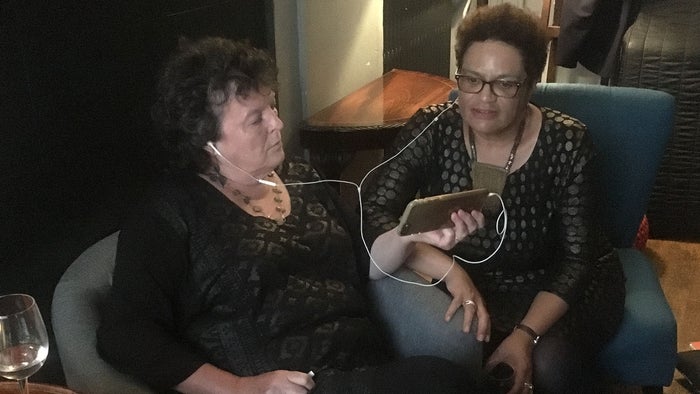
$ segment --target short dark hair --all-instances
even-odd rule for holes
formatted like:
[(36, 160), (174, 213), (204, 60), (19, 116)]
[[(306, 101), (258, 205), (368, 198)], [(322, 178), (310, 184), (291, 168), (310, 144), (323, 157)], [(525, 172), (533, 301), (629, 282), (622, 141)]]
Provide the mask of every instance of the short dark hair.
[(501, 5), (480, 7), (474, 12), (469, 14), (461, 21), (456, 34), (455, 54), (458, 70), (462, 67), (463, 56), (471, 45), (475, 42), (481, 42), (489, 40), (502, 41), (518, 49), (523, 59), (524, 67), (531, 86), (538, 82), (546, 64), (548, 40), (544, 29), (536, 18), (524, 10), (507, 3)]
[(268, 88), (277, 90), (277, 69), (271, 57), (265, 51), (252, 47), (247, 41), (233, 41), (228, 39), (208, 37), (195, 41), (181, 39), (178, 48), (165, 63), (157, 85), (157, 97), (152, 109), (152, 117), (160, 139), (174, 166), (200, 172), (204, 172), (212, 166), (211, 156), (203, 149), (208, 141), (217, 141), (220, 136), (220, 122), (221, 108), (233, 97), (246, 97), (250, 92)]

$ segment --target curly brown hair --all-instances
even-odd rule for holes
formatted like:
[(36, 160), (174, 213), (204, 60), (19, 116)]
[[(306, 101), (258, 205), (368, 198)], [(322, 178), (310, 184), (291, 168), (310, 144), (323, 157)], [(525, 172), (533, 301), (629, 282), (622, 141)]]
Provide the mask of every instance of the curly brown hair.
[(464, 55), (472, 43), (490, 40), (501, 41), (516, 48), (521, 54), (528, 80), (533, 85), (538, 82), (546, 64), (548, 40), (545, 32), (537, 19), (526, 11), (505, 2), (501, 5), (481, 7), (477, 8), (475, 12), (469, 14), (461, 21), (456, 34), (456, 40), (455, 51), (458, 71), (461, 67)]
[(247, 41), (234, 41), (223, 38), (209, 37), (194, 41), (181, 39), (178, 48), (165, 63), (157, 87), (157, 97), (152, 110), (152, 116), (162, 144), (175, 167), (204, 172), (212, 166), (211, 156), (203, 149), (208, 141), (217, 141), (220, 137), (220, 118), (222, 107), (233, 97), (246, 97), (250, 92), (277, 88), (277, 69), (271, 57), (265, 51), (252, 47)]

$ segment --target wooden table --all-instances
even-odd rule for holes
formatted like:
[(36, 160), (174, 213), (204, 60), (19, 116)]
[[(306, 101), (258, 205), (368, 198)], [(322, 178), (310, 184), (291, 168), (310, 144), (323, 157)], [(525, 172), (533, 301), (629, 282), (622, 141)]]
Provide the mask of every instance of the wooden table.
[[(55, 385), (40, 383), (33, 383), (30, 379), (28, 386), (29, 394), (76, 394), (76, 392), (67, 388)], [(19, 391), (18, 383), (14, 381), (0, 381), (0, 394), (17, 394)]]
[(329, 178), (338, 179), (343, 169), (356, 151), (360, 150), (383, 149), (391, 142), (399, 130), (418, 109), (428, 105), (447, 101), (450, 92), (456, 85), (454, 81), (444, 77), (418, 72), (394, 69), (358, 89), (303, 121), (300, 127), (300, 144), (309, 150), (313, 164)]

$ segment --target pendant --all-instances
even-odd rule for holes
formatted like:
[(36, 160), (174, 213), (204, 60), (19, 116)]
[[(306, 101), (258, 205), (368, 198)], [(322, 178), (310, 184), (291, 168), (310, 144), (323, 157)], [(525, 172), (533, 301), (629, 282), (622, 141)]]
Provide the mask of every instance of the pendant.
[[(502, 167), (496, 166), (484, 163), (476, 162), (472, 161), (470, 174), (471, 174), (473, 188), (476, 189), (484, 188), (490, 193), (501, 195), (504, 189), (508, 172)], [(497, 212), (500, 211), (500, 201), (496, 198), (489, 197), (484, 201), (483, 210), (493, 211)]]
[(506, 170), (502, 167), (492, 165), (478, 162), (472, 162), (471, 176), (474, 189), (485, 188), (491, 193), (501, 194), (504, 188), (506, 182), (507, 174)]

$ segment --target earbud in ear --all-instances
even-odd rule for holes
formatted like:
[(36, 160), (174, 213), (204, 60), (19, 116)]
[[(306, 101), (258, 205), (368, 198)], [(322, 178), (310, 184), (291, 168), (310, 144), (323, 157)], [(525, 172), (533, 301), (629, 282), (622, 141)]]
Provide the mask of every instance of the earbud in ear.
[(227, 160), (216, 147), (212, 141), (208, 141), (207, 144), (208, 147), (212, 149), (215, 154), (227, 162), (228, 162), (228, 158)]
[(277, 184), (271, 181), (260, 179), (254, 176), (240, 167), (234, 164), (221, 154), (215, 146), (213, 142), (209, 141), (205, 144), (214, 151), (214, 153), (222, 159), (225, 163), (234, 168), (242, 172), (259, 183), (269, 186), (277, 186)]

